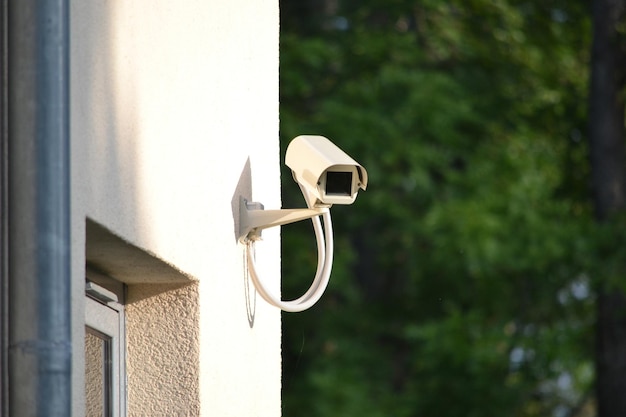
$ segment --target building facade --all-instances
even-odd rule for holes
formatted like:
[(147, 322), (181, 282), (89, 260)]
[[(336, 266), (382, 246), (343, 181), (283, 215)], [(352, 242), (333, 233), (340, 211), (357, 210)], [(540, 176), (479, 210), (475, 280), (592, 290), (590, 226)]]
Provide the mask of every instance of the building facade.
[[(244, 246), (236, 241), (240, 197), (261, 201), (268, 207), (280, 207), (278, 123), (278, 1), (136, 0), (69, 1), (69, 87), (71, 285), (68, 303), (71, 309), (71, 415), (148, 416), (280, 416), (281, 334), (280, 311), (259, 299), (246, 273)], [(20, 405), (20, 379), (14, 377), (12, 320), (7, 315), (16, 308), (10, 291), (5, 291), (3, 313), (5, 349), (3, 374), (5, 413)], [(277, 293), (280, 285), (279, 230), (267, 230), (256, 254), (258, 265)], [(3, 192), (5, 203), (3, 253), (11, 251), (11, 198), (8, 164), (16, 163), (10, 146), (3, 146)], [(11, 267), (5, 267), (5, 287), (11, 285)], [(10, 4), (3, 9), (10, 27)], [(14, 54), (3, 54), (10, 68)], [(12, 130), (6, 128), (3, 142)], [(11, 257), (4, 254), (5, 266)]]

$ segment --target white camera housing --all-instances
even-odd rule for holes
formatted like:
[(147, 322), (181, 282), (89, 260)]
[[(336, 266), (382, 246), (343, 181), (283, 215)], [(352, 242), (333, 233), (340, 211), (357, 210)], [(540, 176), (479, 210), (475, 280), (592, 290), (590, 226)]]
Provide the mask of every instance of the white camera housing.
[(285, 163), (291, 169), (294, 178), (306, 191), (305, 196), (309, 207), (316, 207), (329, 206), (333, 204), (353, 204), (360, 189), (366, 190), (368, 179), (366, 170), (358, 163), (329, 140), (322, 136), (301, 135), (293, 139), (286, 150)]

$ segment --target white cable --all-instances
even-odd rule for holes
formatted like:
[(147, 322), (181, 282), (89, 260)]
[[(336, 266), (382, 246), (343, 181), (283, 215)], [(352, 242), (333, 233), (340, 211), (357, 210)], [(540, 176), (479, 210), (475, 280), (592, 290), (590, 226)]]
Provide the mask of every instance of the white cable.
[[(299, 304), (310, 298), (311, 296), (319, 286), (322, 276), (320, 275), (324, 272), (325, 254), (325, 241), (319, 216), (311, 218), (313, 225), (316, 238), (318, 253), (318, 259), (315, 277), (311, 285), (305, 294), (298, 298), (288, 302), (292, 304)], [(255, 250), (251, 246), (255, 244), (254, 241), (249, 241), (247, 247), (247, 253), (253, 252), (252, 259), (253, 267), (255, 267)], [(267, 294), (267, 291), (263, 286), (262, 291), (269, 299), (270, 303), (275, 297)], [(249, 261), (246, 270), (250, 276), (250, 268)], [(256, 273), (256, 268), (254, 268), (255, 275), (258, 280), (253, 282), (259, 282), (258, 276)]]
[(321, 275), (324, 271), (324, 267), (326, 256), (325, 249), (325, 243), (326, 239), (324, 237), (320, 216), (315, 216), (317, 217), (311, 218), (315, 234), (317, 245), (318, 258), (316, 272), (312, 283), (306, 293), (299, 298), (292, 301), (295, 303), (300, 303), (311, 297), (321, 282)]
[(289, 301), (284, 301), (276, 297), (263, 286), (257, 274), (254, 257), (251, 256), (252, 250), (251, 246), (254, 242), (248, 242), (249, 249), (247, 256), (249, 274), (259, 294), (269, 303), (287, 312), (298, 312), (306, 310), (315, 304), (322, 296), (328, 284), (332, 267), (334, 247), (332, 225), (331, 217), (329, 212), (325, 212), (322, 216), (324, 221), (324, 237), (321, 231), (321, 223), (318, 216), (313, 218), (313, 222), (318, 248), (318, 265), (314, 280), (310, 287), (305, 294), (297, 299)]

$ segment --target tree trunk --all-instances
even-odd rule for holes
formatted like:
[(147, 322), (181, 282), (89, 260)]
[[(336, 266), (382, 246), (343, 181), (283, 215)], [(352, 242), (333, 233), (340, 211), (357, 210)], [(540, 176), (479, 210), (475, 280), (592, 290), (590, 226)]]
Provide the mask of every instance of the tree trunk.
[(590, 151), (592, 170), (592, 180), (594, 203), (597, 217), (601, 221), (605, 220), (610, 213), (623, 209), (625, 205), (625, 165), (626, 159), (624, 139), (624, 98), (622, 92), (624, 85), (624, 65), (626, 65), (623, 36), (619, 34), (617, 27), (620, 22), (623, 26), (624, 12), (626, 0), (594, 0), (593, 5), (593, 13), (594, 33), (592, 49), (590, 105)]
[[(626, 49), (625, 34), (620, 32), (626, 23), (626, 0), (594, 0), (593, 5), (593, 37), (591, 67), (590, 106), (590, 157), (592, 172), (593, 199), (596, 217), (599, 222), (609, 221), (612, 214), (626, 210), (626, 160), (624, 114), (624, 91), (626, 75)], [(596, 345), (596, 389), (598, 417), (626, 417), (626, 298), (623, 292), (607, 285), (600, 285), (597, 302)]]

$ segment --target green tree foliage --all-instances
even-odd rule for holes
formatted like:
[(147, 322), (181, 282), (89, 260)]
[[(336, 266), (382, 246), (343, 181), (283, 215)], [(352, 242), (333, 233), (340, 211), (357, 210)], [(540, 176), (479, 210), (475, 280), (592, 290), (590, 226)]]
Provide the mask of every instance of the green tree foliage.
[[(335, 227), (335, 263), (329, 289), (319, 304), (305, 313), (284, 315), (284, 415), (315, 416), (574, 416), (588, 403), (593, 375), (592, 357), (593, 291), (599, 226), (593, 224), (587, 192), (586, 104), (590, 33), (586, 1), (441, 0), (296, 1), (281, 1), (281, 141), (284, 151), (290, 139), (299, 134), (322, 134), (332, 139), (368, 169), (370, 185), (353, 206), (332, 208)], [(314, 238), (309, 224), (283, 227), (283, 298), (295, 297), (305, 289), (315, 270)], [(303, 206), (299, 191), (287, 171), (283, 172), (284, 207)]]

